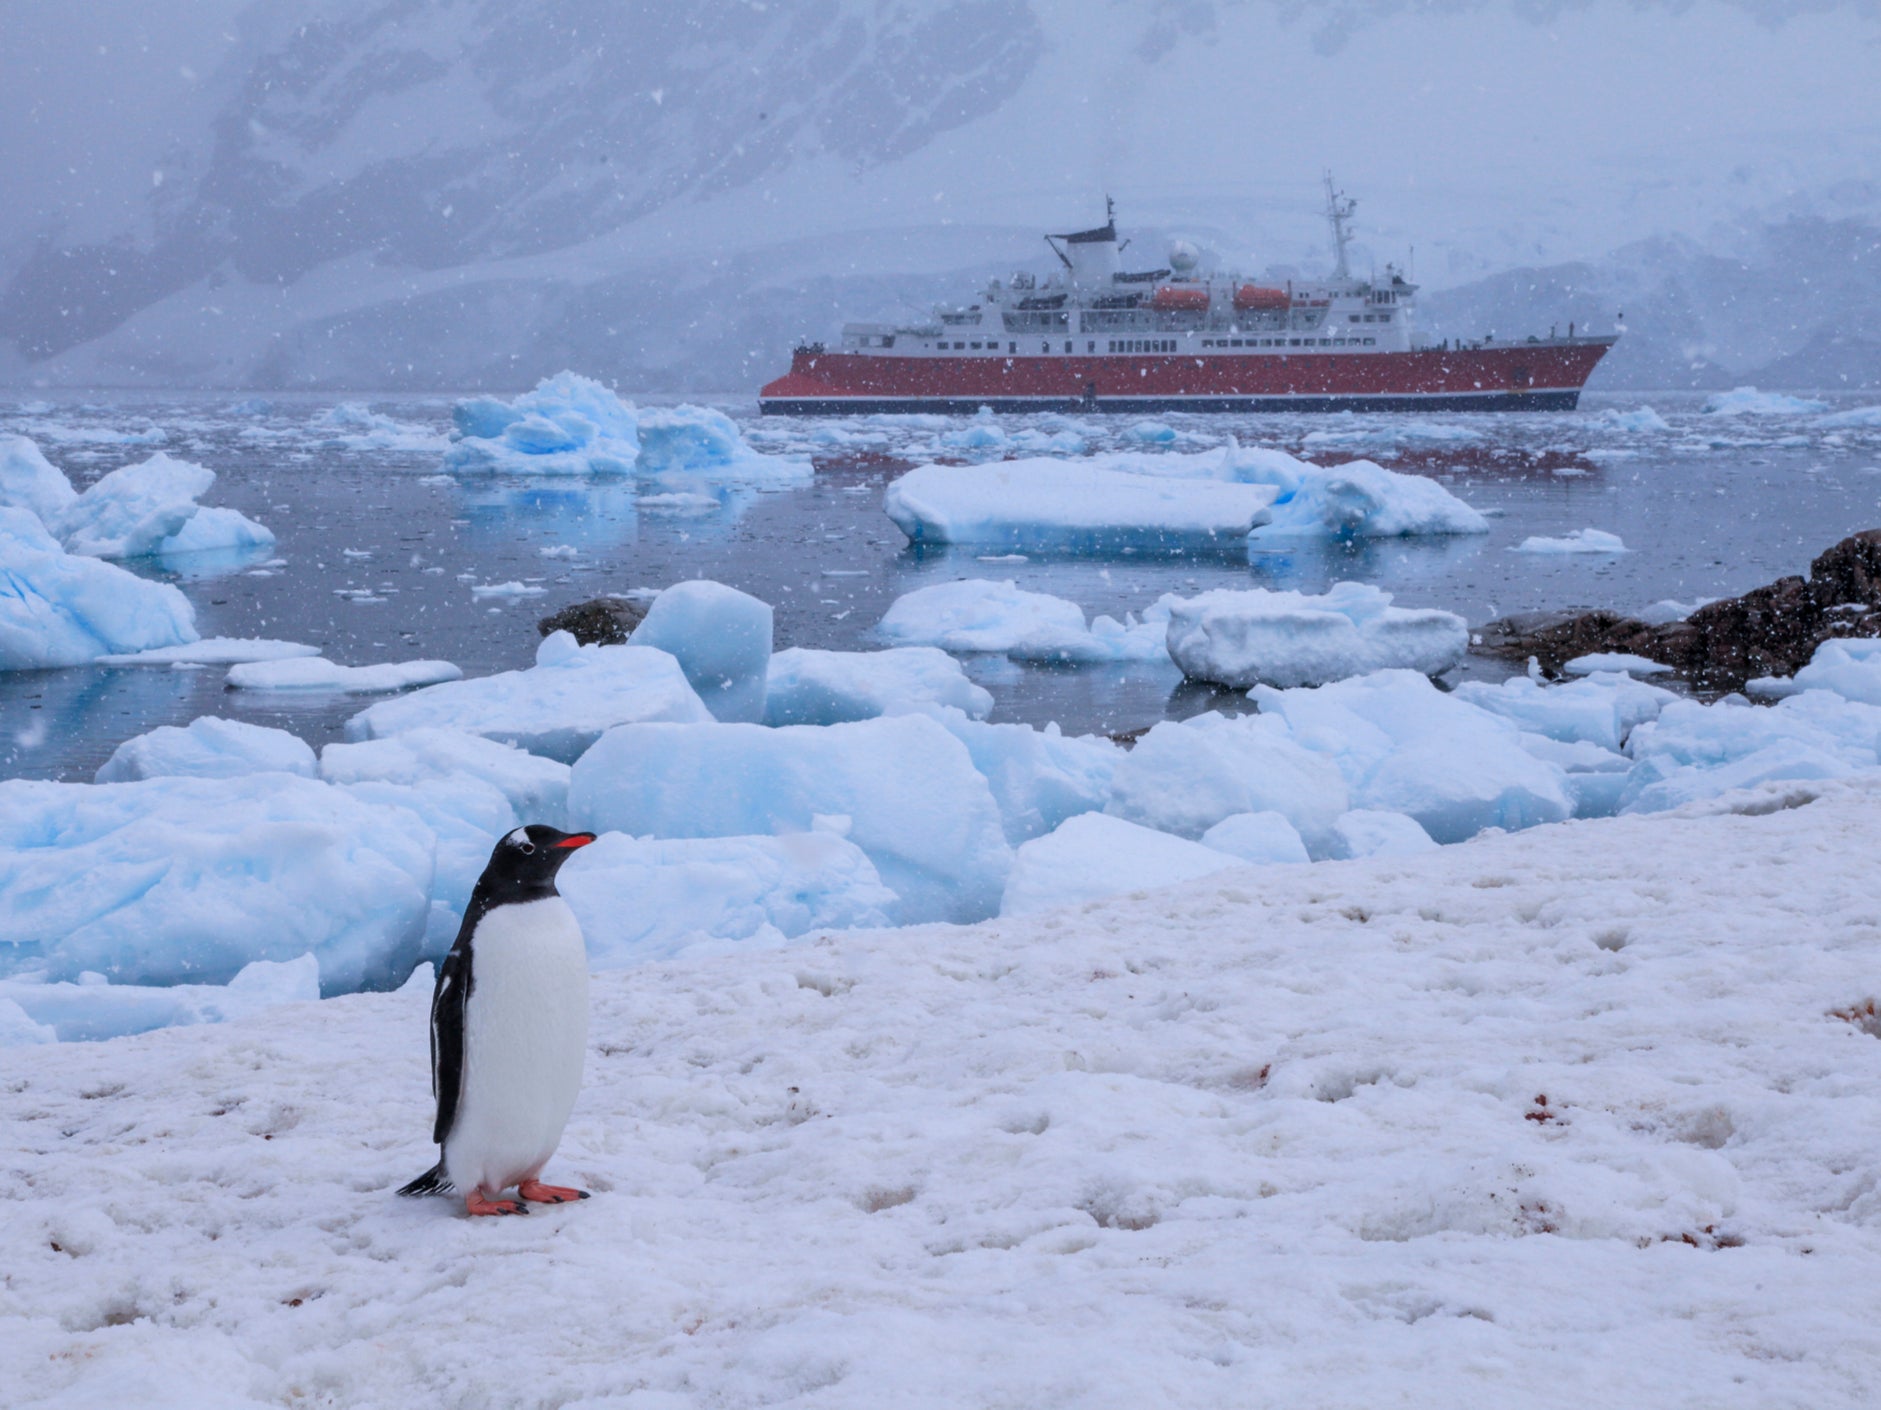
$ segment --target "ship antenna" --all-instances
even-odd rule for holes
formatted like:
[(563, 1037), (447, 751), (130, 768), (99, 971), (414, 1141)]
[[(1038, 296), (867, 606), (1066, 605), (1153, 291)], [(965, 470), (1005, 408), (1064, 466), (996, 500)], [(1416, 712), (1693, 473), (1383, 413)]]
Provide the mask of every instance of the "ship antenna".
[(1356, 207), (1356, 202), (1336, 190), (1331, 172), (1327, 171), (1323, 174), (1327, 198), (1326, 216), (1332, 224), (1336, 262), (1336, 277), (1342, 280), (1350, 278), (1347, 254), (1347, 246), (1352, 237), (1347, 225)]

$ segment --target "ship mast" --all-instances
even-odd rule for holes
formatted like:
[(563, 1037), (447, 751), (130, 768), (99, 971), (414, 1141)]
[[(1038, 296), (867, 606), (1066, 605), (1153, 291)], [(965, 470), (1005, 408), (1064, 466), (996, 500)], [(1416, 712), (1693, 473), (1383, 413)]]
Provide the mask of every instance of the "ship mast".
[(1348, 225), (1357, 203), (1336, 190), (1331, 173), (1327, 171), (1324, 175), (1327, 203), (1325, 213), (1332, 226), (1335, 248), (1336, 278), (1347, 281), (1350, 277), (1347, 253), (1347, 246), (1352, 238)]

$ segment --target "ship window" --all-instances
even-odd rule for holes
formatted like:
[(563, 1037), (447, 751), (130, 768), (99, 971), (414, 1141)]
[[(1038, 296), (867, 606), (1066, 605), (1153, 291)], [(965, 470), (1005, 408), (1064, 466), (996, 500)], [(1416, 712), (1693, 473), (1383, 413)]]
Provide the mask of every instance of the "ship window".
[(1375, 344), (1375, 338), (1366, 338), (1363, 343), (1367, 346), (1371, 346)]
[(1357, 323), (1361, 321), (1361, 316), (1357, 314), (1348, 315), (1350, 322)]
[(1094, 340), (1087, 340), (1087, 351), (1093, 353), (1095, 352), (1095, 347), (1096, 345)]
[(1289, 346), (1300, 346), (1300, 340), (1296, 338), (1289, 340)]
[(1069, 355), (1073, 350), (1073, 342), (1067, 339), (1064, 345), (1064, 352)]
[(1016, 354), (1017, 350), (1017, 343), (1015, 341), (1009, 343), (1009, 352)]
[(1049, 342), (1041, 342), (1041, 353), (1049, 353), (1050, 349), (1050, 345)]

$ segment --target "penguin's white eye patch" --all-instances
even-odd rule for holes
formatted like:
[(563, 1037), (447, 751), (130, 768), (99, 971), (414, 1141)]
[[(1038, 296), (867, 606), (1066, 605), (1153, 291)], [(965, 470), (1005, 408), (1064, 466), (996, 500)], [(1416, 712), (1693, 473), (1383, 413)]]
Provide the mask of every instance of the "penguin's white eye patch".
[(517, 828), (503, 839), (504, 844), (517, 848), (525, 854), (532, 854), (536, 849), (525, 828)]

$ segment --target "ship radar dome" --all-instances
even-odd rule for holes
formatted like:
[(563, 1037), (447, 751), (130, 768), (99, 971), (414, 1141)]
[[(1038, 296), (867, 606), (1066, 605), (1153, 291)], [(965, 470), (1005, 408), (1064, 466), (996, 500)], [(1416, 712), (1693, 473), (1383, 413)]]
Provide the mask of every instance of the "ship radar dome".
[(1178, 275), (1185, 276), (1191, 274), (1196, 268), (1199, 262), (1199, 252), (1195, 246), (1186, 240), (1178, 240), (1172, 245), (1168, 258), (1170, 269)]

